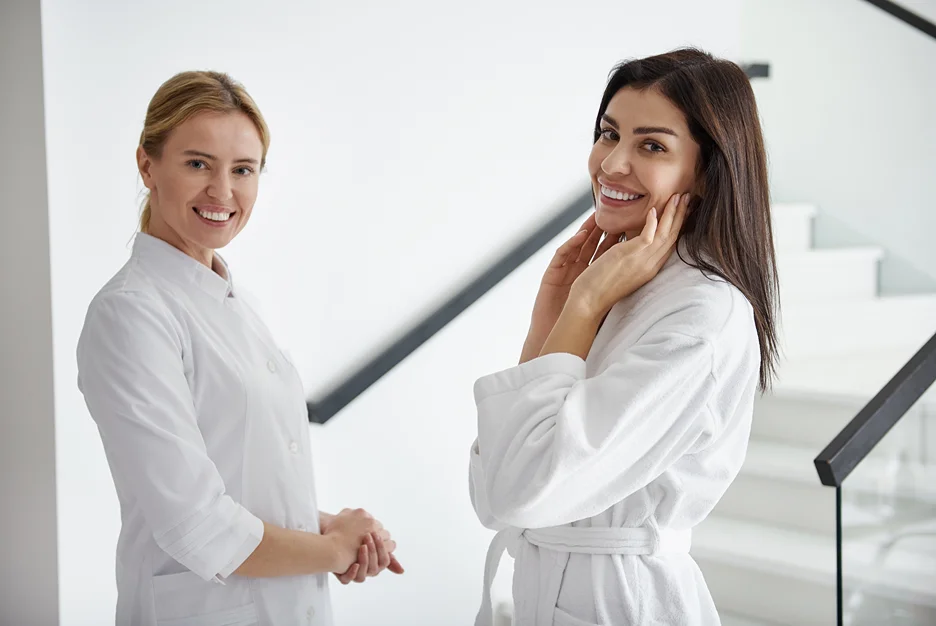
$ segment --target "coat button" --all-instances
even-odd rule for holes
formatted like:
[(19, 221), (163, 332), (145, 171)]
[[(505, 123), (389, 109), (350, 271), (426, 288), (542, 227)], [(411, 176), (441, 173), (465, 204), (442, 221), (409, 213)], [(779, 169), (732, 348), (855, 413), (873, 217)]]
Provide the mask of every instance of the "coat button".
[(294, 441), (289, 444), (289, 448), (290, 452), (294, 454), (298, 453), (299, 449), (299, 448), (298, 444)]
[(277, 367), (275, 361), (271, 359), (269, 359), (267, 365), (268, 368), (271, 373), (275, 373), (277, 371)]

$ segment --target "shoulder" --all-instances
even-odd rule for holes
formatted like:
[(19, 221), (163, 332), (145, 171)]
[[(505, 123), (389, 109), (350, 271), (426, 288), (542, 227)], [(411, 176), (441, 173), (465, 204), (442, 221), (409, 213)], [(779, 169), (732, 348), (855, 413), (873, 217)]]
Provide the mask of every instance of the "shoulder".
[(173, 314), (173, 298), (170, 292), (140, 268), (131, 258), (96, 294), (89, 304), (85, 319), (83, 336), (92, 330), (118, 332), (122, 329), (132, 328), (136, 331), (143, 331), (148, 326), (170, 327), (175, 329), (177, 316)]
[(718, 343), (732, 337), (749, 338), (753, 332), (756, 341), (753, 308), (741, 291), (722, 277), (695, 267), (690, 258), (675, 257), (647, 287), (647, 291), (643, 296), (642, 308), (654, 325), (661, 324), (673, 330), (712, 343)]

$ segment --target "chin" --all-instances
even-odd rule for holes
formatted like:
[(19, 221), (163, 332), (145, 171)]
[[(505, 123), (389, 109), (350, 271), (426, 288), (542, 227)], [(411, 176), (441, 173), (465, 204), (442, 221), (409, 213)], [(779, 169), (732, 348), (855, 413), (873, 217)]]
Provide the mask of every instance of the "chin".
[(634, 230), (634, 220), (628, 217), (606, 211), (607, 210), (599, 209), (596, 213), (596, 223), (600, 229), (606, 233), (616, 234), (620, 234), (630, 230)]

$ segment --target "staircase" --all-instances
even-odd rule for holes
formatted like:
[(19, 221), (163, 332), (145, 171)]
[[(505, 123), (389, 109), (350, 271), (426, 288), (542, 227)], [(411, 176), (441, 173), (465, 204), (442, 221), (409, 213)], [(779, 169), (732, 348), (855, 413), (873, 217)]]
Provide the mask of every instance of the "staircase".
[[(835, 489), (821, 486), (811, 461), (936, 330), (936, 295), (878, 296), (878, 266), (884, 251), (873, 247), (825, 249), (812, 248), (812, 225), (817, 209), (806, 204), (780, 204), (773, 207), (782, 306), (782, 360), (773, 390), (757, 400), (748, 457), (742, 471), (711, 516), (695, 531), (692, 550), (727, 626), (774, 625), (808, 626), (836, 623), (836, 564)], [(851, 599), (882, 608), (898, 601), (911, 624), (936, 624), (936, 400), (930, 392), (878, 446), (843, 487), (843, 536), (846, 591), (861, 588)], [(934, 534), (896, 545), (883, 563), (874, 559), (889, 531), (909, 524), (928, 525)], [(851, 624), (877, 624), (867, 610), (856, 612)], [(894, 484), (905, 483), (907, 475), (913, 479), (912, 493), (894, 494)]]

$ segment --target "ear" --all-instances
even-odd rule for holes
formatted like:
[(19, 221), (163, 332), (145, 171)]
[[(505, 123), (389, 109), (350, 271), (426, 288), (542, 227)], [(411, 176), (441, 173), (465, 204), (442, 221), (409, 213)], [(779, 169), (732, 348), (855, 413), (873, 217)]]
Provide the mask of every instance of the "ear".
[(145, 187), (151, 191), (152, 191), (154, 186), (152, 172), (151, 170), (153, 162), (151, 158), (145, 151), (141, 145), (137, 149), (136, 155), (139, 171)]

